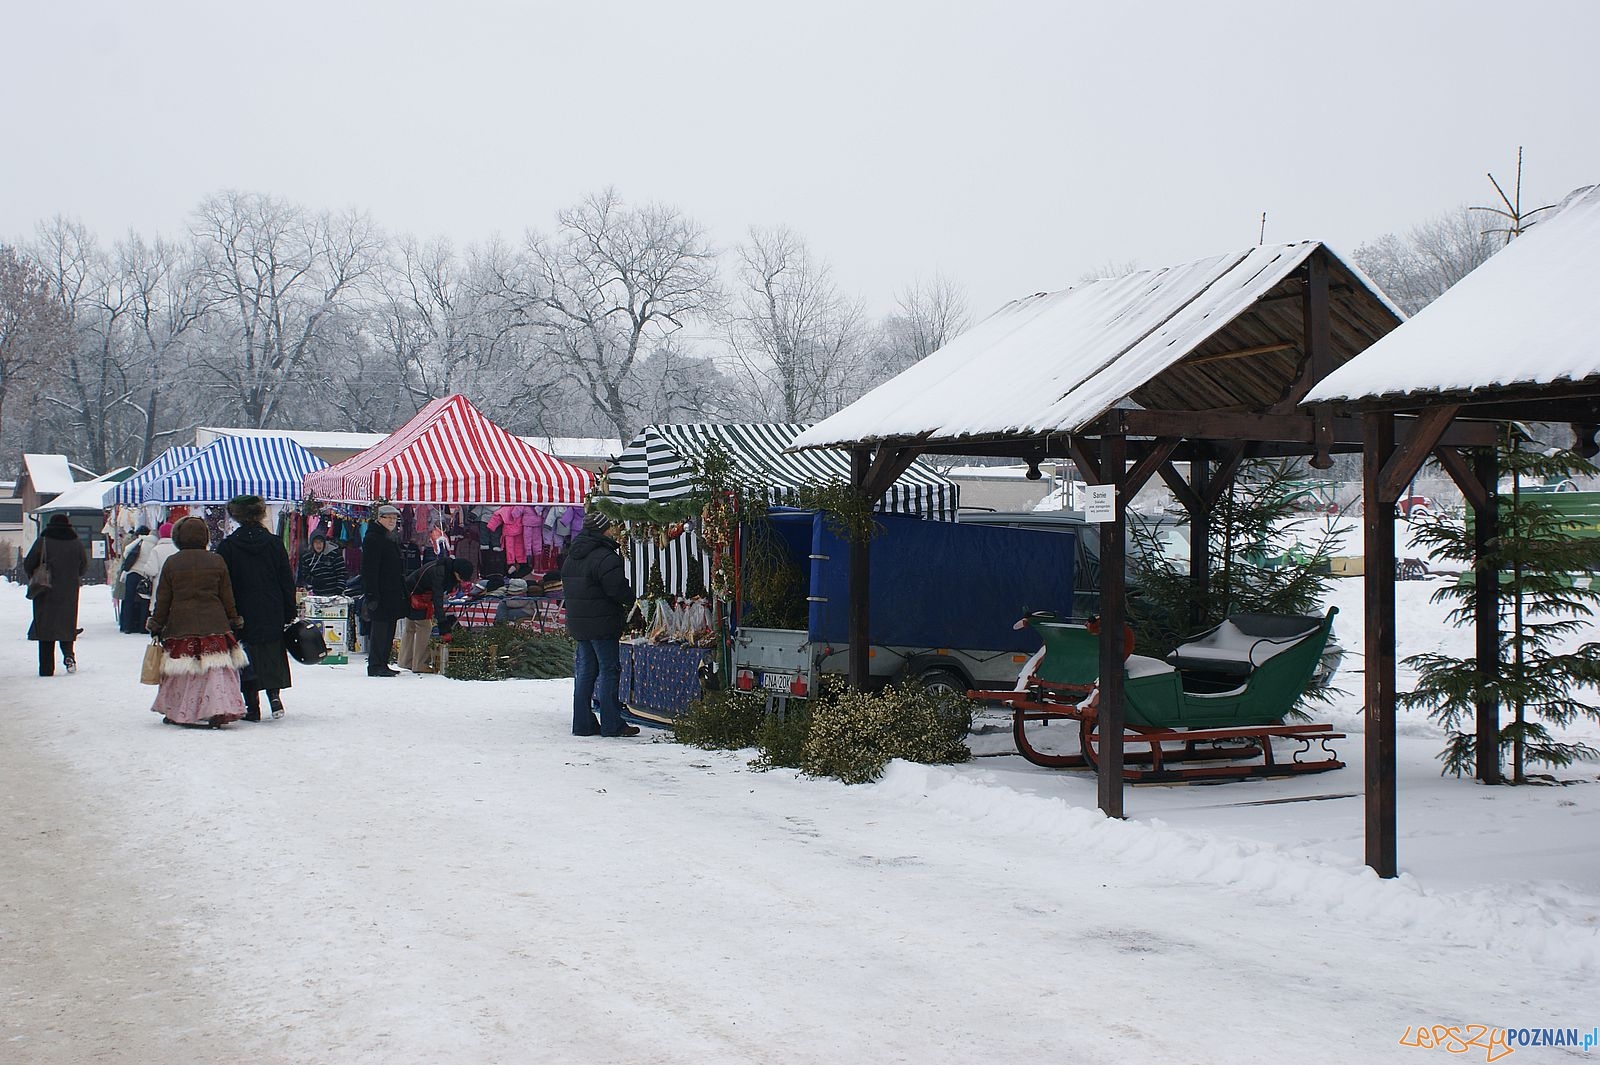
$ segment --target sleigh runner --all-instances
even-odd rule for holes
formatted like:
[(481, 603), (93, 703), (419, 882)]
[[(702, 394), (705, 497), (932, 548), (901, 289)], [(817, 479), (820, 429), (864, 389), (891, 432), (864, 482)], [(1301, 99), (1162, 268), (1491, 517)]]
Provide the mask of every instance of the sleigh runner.
[[(1346, 737), (1327, 724), (1284, 722), (1312, 679), (1327, 644), (1336, 608), (1322, 618), (1240, 614), (1177, 647), (1165, 661), (1132, 654), (1131, 632), (1125, 646), (1124, 709), (1124, 780), (1133, 783), (1230, 780), (1321, 772), (1344, 767), (1329, 743)], [(1029, 761), (1046, 768), (1099, 768), (1098, 634), (1093, 626), (1069, 623), (1043, 613), (1024, 620), (1040, 634), (1044, 645), (1015, 691), (970, 691), (973, 698), (1010, 708), (1018, 751)], [(1051, 751), (1044, 746), (1040, 729), (1071, 721), (1077, 723), (1077, 751)], [(1274, 746), (1275, 741), (1295, 747), (1285, 758)]]

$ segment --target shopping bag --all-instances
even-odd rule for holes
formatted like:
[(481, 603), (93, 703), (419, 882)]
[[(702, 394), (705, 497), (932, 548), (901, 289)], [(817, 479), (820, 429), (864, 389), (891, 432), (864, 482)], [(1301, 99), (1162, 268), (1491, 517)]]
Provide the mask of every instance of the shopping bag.
[(150, 685), (159, 685), (162, 673), (162, 666), (165, 655), (161, 642), (157, 639), (153, 639), (146, 647), (141, 669), (140, 683)]
[(51, 589), (52, 585), (50, 568), (47, 564), (41, 561), (29, 578), (26, 591), (26, 599), (33, 600), (40, 598)]
[(316, 664), (329, 653), (322, 625), (305, 619), (297, 619), (286, 626), (283, 637), (288, 653), (302, 664)]

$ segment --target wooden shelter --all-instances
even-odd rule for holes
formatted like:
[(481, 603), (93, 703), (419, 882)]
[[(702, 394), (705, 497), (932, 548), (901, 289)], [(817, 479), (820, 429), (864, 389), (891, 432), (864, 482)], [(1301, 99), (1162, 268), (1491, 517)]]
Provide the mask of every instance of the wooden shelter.
[[(1034, 463), (1062, 457), (1074, 461), (1087, 483), (1114, 487), (1114, 517), (1101, 532), (1102, 641), (1100, 651), (1102, 753), (1099, 769), (1099, 807), (1109, 816), (1122, 817), (1124, 805), (1123, 670), (1125, 504), (1153, 475), (1162, 477), (1191, 515), (1191, 571), (1204, 593), (1209, 571), (1209, 513), (1246, 458), (1304, 455), (1325, 468), (1332, 453), (1363, 448), (1362, 420), (1338, 417), (1328, 403), (1302, 404), (1313, 386), (1397, 327), (1404, 317), (1362, 274), (1318, 241), (1257, 247), (1178, 266), (1105, 279), (1014, 301), (940, 350), (798, 437), (794, 446), (846, 448), (852, 455), (852, 482), (875, 499), (911, 460), (925, 453), (1012, 456)], [(870, 625), (865, 594), (870, 548), (863, 543), (852, 550), (851, 680), (864, 684)], [(1493, 446), (1493, 431), (1465, 423), (1447, 428), (1440, 439), (1447, 444)], [(1395, 431), (1406, 442), (1419, 419), (1400, 418)]]
[[(1474, 534), (1480, 560), (1495, 533), (1498, 512), (1494, 450), (1484, 447), (1471, 462), (1453, 444), (1452, 433), (1467, 417), (1571, 423), (1575, 450), (1588, 457), (1596, 453), (1595, 432), (1600, 423), (1600, 302), (1594, 298), (1594, 257), (1600, 246), (1600, 186), (1588, 186), (1571, 193), (1558, 210), (1470, 274), (1408, 322), (1312, 388), (1304, 401), (1313, 408), (1329, 404), (1364, 417), (1366, 442), (1363, 467), (1366, 610), (1365, 732), (1367, 748), (1366, 863), (1384, 877), (1397, 875), (1395, 756), (1396, 667), (1393, 506), (1418, 468), (1431, 454), (1456, 481), (1475, 513)], [(1478, 623), (1476, 656), (1481, 668), (1492, 672), (1499, 655), (1498, 580), (1480, 569), (1475, 584)], [(1477, 778), (1486, 783), (1499, 783), (1499, 708), (1490, 696), (1477, 705)]]

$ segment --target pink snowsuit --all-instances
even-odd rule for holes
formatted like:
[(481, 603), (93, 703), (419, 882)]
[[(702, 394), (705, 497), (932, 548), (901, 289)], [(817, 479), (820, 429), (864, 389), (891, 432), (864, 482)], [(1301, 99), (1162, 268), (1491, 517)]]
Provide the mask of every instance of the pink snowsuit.
[(489, 529), (499, 531), (507, 565), (529, 562), (532, 548), (540, 543), (542, 519), (537, 510), (527, 506), (507, 505), (496, 510), (487, 524)]

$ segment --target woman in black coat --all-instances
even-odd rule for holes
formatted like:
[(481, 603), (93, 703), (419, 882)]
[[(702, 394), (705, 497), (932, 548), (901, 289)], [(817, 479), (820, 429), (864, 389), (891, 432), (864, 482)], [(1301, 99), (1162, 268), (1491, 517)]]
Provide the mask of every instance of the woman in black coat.
[(246, 705), (245, 721), (261, 721), (260, 692), (265, 689), (274, 720), (285, 715), (280, 691), (293, 683), (282, 633), (297, 613), (293, 576), (284, 544), (265, 528), (266, 506), (261, 496), (238, 496), (228, 504), (229, 515), (241, 526), (220, 543), (216, 552), (227, 564), (236, 607), (244, 622), (241, 638), (250, 661), (249, 669), (241, 672), (240, 686)]
[(51, 588), (33, 601), (33, 621), (27, 637), (39, 642), (39, 676), (44, 677), (54, 675), (56, 643), (60, 645), (64, 667), (69, 674), (76, 672), (77, 664), (74, 652), (78, 617), (80, 584), (88, 562), (87, 551), (65, 513), (55, 513), (50, 519), (44, 531), (31, 547), (24, 560), (24, 571), (30, 579), (41, 564), (49, 566)]

